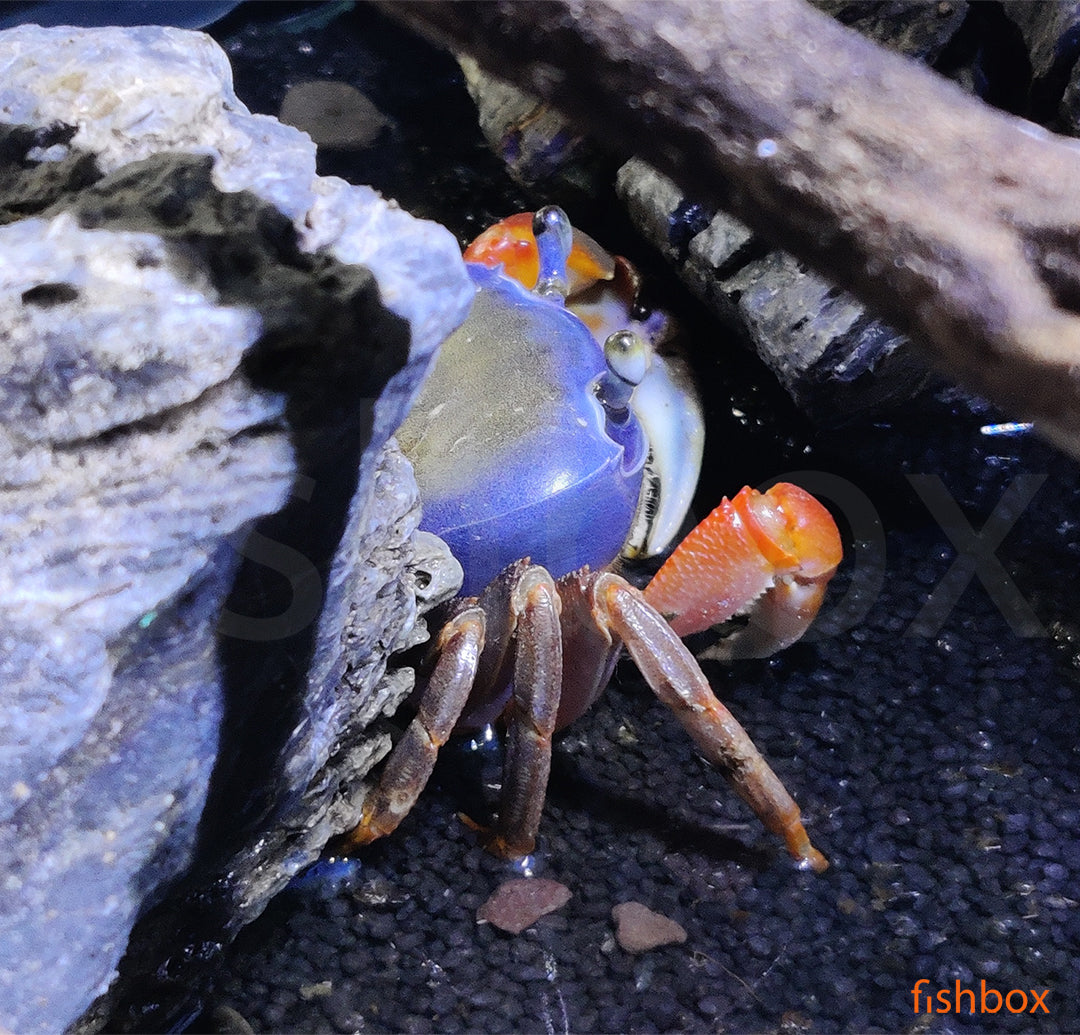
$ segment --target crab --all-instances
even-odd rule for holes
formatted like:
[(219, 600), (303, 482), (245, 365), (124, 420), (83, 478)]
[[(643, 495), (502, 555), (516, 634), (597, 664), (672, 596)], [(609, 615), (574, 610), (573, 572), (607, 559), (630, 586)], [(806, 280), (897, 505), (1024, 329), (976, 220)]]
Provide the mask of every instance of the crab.
[(391, 833), (413, 806), (432, 772), (437, 752), (451, 734), (481, 730), (498, 719), (506, 728), (505, 770), (496, 822), (481, 832), (487, 849), (507, 859), (533, 852), (546, 791), (554, 734), (581, 716), (600, 695), (625, 647), (659, 699), (671, 709), (700, 749), (802, 866), (819, 872), (828, 865), (805, 831), (799, 808), (741, 726), (717, 697), (681, 637), (749, 613), (750, 622), (724, 642), (727, 656), (763, 656), (796, 640), (811, 623), (841, 557), (839, 534), (829, 512), (806, 491), (782, 482), (763, 494), (748, 487), (720, 505), (682, 541), (641, 592), (618, 572), (627, 559), (665, 552), (688, 512), (701, 461), (703, 426), (700, 404), (678, 359), (663, 355), (664, 317), (637, 311), (637, 273), (572, 227), (562, 209), (553, 206), (510, 218), (480, 236), (464, 253), (477, 293), (469, 317), (446, 342), (398, 439), (414, 467), (425, 511), (420, 527), (445, 540), (465, 571), (462, 595), (449, 604), (427, 661), (414, 717), (391, 752), (342, 848), (351, 849)]

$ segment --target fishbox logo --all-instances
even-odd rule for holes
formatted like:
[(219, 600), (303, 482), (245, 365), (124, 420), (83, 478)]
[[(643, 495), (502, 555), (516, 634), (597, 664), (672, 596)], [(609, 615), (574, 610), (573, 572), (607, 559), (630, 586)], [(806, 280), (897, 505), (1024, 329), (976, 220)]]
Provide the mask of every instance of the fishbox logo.
[(994, 988), (988, 988), (985, 980), (981, 979), (978, 1000), (974, 989), (965, 987), (957, 979), (954, 991), (944, 988), (933, 994), (922, 987), (930, 984), (929, 979), (919, 979), (911, 991), (914, 998), (914, 1013), (935, 1013), (966, 1012), (971, 1014), (980, 1013), (997, 1013), (1003, 1008), (1014, 1014), (1024, 1013), (1049, 1012), (1044, 1000), (1050, 989), (1036, 990), (1012, 989), (1004, 993)]

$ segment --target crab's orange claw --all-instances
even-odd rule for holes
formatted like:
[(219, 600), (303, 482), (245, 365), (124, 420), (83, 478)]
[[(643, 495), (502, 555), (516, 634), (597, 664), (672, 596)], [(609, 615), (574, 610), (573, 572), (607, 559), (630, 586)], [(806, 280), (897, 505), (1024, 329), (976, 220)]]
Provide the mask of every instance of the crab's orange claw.
[[(532, 229), (533, 213), (519, 213), (508, 217), (484, 231), (465, 248), (464, 259), (490, 267), (502, 264), (505, 273), (531, 290), (535, 287), (539, 274), (539, 257)], [(569, 295), (580, 292), (600, 280), (611, 280), (615, 274), (615, 258), (587, 235), (574, 228), (572, 250), (568, 261)]]
[(676, 549), (645, 590), (646, 600), (666, 616), (679, 636), (702, 631), (740, 614), (750, 614), (750, 625), (727, 640), (714, 657), (765, 656), (795, 641), (804, 633), (818, 611), (827, 584), (842, 558), (839, 534), (831, 515), (813, 496), (795, 485), (780, 482), (764, 494), (745, 486), (732, 500), (725, 499)]

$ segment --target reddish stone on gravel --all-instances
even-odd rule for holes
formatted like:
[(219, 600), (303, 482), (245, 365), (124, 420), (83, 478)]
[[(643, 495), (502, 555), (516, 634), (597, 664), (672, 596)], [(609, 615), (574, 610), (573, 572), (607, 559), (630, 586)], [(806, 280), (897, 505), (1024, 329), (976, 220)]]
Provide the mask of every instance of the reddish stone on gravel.
[(519, 878), (504, 882), (477, 911), (478, 921), (485, 921), (512, 934), (519, 934), (542, 916), (560, 908), (571, 898), (571, 892), (565, 885), (552, 880), (541, 878)]
[(615, 906), (611, 912), (616, 922), (616, 941), (626, 952), (641, 953), (666, 944), (686, 942), (687, 933), (681, 925), (667, 917), (649, 909), (641, 903), (630, 901)]

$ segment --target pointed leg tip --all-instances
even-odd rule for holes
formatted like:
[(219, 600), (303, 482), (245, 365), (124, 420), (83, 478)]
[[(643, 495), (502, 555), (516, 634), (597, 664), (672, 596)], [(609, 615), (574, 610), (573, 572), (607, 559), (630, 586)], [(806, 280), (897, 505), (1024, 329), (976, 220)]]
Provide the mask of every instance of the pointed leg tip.
[(825, 856), (819, 851), (808, 843), (793, 852), (800, 869), (809, 870), (819, 874), (828, 869), (829, 863)]
[(509, 837), (490, 827), (484, 826), (463, 813), (458, 812), (458, 819), (468, 828), (476, 833), (479, 843), (487, 852), (503, 860), (512, 861), (528, 856), (535, 850), (535, 838), (524, 839)]
[(535, 847), (535, 839), (528, 839), (527, 841), (513, 840), (494, 832), (490, 832), (482, 841), (485, 850), (498, 858), (508, 861), (515, 861), (531, 854)]
[(829, 867), (829, 863), (824, 854), (814, 847), (805, 828), (796, 813), (793, 821), (789, 820), (781, 831), (790, 854), (794, 858), (799, 869), (822, 873)]

